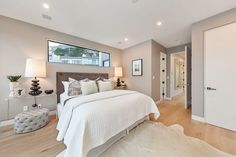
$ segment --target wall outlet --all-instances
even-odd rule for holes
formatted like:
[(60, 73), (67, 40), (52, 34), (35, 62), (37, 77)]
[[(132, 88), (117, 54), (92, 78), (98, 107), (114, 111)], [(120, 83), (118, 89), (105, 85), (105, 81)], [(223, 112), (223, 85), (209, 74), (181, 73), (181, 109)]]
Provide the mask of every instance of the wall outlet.
[(23, 106), (23, 111), (28, 111), (28, 106)]
[(42, 108), (42, 104), (38, 104), (38, 108)]

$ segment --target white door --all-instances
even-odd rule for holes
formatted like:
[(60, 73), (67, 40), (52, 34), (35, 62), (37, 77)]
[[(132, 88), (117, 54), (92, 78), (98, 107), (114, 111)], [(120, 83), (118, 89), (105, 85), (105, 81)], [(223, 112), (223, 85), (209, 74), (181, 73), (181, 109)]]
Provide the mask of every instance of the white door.
[(204, 35), (205, 41), (204, 45), (205, 49), (205, 116), (206, 122), (217, 126), (236, 131), (236, 23), (235, 23), (224, 26), (206, 31)]
[(160, 55), (160, 96), (161, 100), (167, 99), (166, 98), (166, 54), (161, 52)]

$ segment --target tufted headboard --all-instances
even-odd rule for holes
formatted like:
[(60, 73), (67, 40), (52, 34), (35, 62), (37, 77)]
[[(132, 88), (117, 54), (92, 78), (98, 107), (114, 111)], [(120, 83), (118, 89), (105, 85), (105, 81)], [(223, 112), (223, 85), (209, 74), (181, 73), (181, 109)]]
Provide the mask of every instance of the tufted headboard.
[(61, 95), (64, 91), (64, 87), (63, 86), (62, 81), (68, 81), (68, 79), (69, 77), (77, 80), (80, 80), (88, 78), (88, 79), (95, 80), (100, 77), (103, 78), (109, 79), (108, 78), (108, 74), (106, 73), (81, 73), (65, 72), (57, 72), (56, 75), (56, 89), (57, 99), (57, 103), (61, 102), (60, 101), (60, 93)]

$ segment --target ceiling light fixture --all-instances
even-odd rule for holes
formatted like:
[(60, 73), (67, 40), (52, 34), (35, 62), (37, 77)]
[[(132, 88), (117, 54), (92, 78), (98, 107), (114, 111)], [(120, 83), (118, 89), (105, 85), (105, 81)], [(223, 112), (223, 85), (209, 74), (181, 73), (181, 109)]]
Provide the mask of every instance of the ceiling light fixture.
[(140, 1), (138, 0), (132, 0), (132, 3), (136, 3)]
[(126, 42), (130, 40), (127, 38), (125, 38), (124, 41), (126, 41)]
[(49, 9), (51, 7), (46, 3), (44, 3), (43, 6), (45, 9)]
[(162, 26), (163, 23), (160, 21), (158, 23), (157, 21), (157, 26)]

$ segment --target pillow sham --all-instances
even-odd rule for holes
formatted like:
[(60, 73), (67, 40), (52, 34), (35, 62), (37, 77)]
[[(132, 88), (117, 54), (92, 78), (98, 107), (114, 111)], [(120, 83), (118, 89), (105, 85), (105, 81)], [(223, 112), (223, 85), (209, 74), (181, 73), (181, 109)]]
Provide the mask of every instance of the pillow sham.
[(76, 79), (69, 78), (69, 82), (68, 95), (69, 96), (81, 95), (82, 93), (81, 88), (80, 81), (74, 80)]
[(113, 86), (111, 81), (98, 81), (98, 84), (99, 92), (109, 91), (113, 89)]
[(95, 93), (99, 92), (98, 91), (98, 87), (97, 89), (96, 81), (93, 81), (92, 80), (85, 82), (86, 81), (82, 81), (80, 82), (81, 86), (81, 90), (83, 95), (87, 95)]

